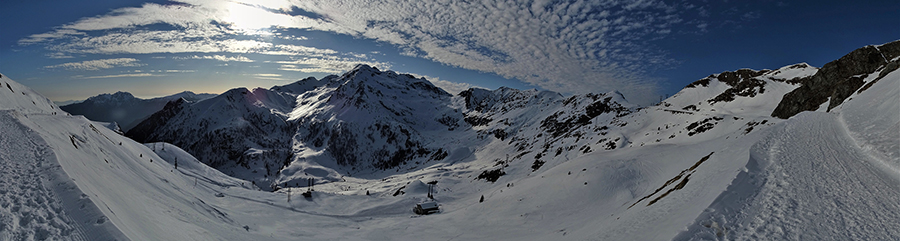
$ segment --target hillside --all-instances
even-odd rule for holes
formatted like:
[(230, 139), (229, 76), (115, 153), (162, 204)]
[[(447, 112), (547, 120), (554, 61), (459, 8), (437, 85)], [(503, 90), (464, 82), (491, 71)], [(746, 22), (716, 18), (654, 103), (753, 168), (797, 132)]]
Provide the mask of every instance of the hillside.
[[(133, 240), (445, 240), (452, 239), (551, 240), (836, 239), (899, 240), (900, 190), (900, 71), (894, 71), (900, 57), (893, 57), (859, 79), (862, 84), (830, 109), (830, 104), (783, 119), (771, 114), (800, 88), (813, 88), (823, 70), (800, 63), (773, 70), (738, 70), (709, 75), (655, 106), (637, 107), (617, 92), (568, 96), (546, 91), (505, 89), (470, 89), (454, 97), (420, 79), (362, 65), (345, 74), (265, 89), (234, 89), (213, 98), (196, 102), (174, 101), (139, 126), (147, 144), (140, 144), (79, 116), (69, 116), (44, 97), (5, 77), (0, 80), (0, 130), (0, 161), (9, 168), (0, 173), (0, 239)], [(428, 183), (432, 181), (441, 213), (424, 216), (412, 214), (414, 204), (427, 199)], [(316, 184), (308, 199), (300, 195), (311, 177)], [(869, 48), (884, 49), (897, 42)], [(176, 145), (156, 141), (167, 138)]]

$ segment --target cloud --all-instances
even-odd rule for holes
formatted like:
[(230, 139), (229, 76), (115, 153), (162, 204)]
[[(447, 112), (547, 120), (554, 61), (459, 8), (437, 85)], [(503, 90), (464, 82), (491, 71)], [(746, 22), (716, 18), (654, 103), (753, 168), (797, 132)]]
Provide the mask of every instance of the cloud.
[(745, 13), (741, 16), (741, 20), (748, 21), (757, 19), (761, 17), (761, 15), (759, 11), (753, 11)]
[(428, 76), (422, 76), (424, 77), (433, 84), (451, 94), (456, 95), (461, 92), (467, 90), (471, 88), (477, 88), (488, 89), (479, 86), (466, 83), (455, 82), (439, 79), (441, 78)]
[[(86, 18), (60, 26), (47, 33), (32, 35), (19, 41), (20, 45), (44, 44), (46, 49), (59, 53), (96, 54), (222, 53), (246, 53), (298, 57), (305, 57), (304, 65), (297, 69), (306, 72), (320, 72), (335, 73), (348, 70), (358, 63), (378, 64), (383, 67), (389, 65), (372, 60), (369, 56), (351, 53), (341, 53), (335, 50), (288, 44), (276, 44), (252, 36), (272, 35), (282, 39), (295, 40), (308, 40), (303, 36), (281, 36), (264, 29), (307, 24), (316, 25), (314, 20), (305, 21), (286, 14), (291, 8), (287, 2), (275, 1), (246, 3), (214, 1), (188, 1), (178, 4), (163, 5), (151, 3), (144, 4), (140, 7), (117, 9), (105, 15)], [(194, 55), (187, 57), (177, 57), (173, 59), (207, 59), (228, 62), (254, 62), (245, 56), (207, 55)], [(158, 27), (166, 24), (170, 27)]]
[(117, 67), (135, 67), (144, 65), (139, 63), (138, 64), (139, 60), (132, 58), (117, 58), (113, 59), (105, 59), (93, 60), (78, 62), (72, 62), (49, 66), (44, 67), (50, 69), (58, 68), (62, 68), (72, 70), (94, 70), (107, 69)]
[(254, 60), (252, 60), (246, 57), (242, 56), (236, 56), (214, 55), (207, 55), (203, 56), (193, 55), (194, 56), (184, 57), (173, 57), (173, 59), (183, 60), (188, 59), (199, 59), (216, 60), (226, 62), (254, 62)]
[(69, 58), (73, 58), (75, 57), (62, 53), (57, 52), (55, 53), (46, 54), (46, 56), (52, 59), (60, 59)]
[(163, 75), (159, 75), (148, 73), (139, 73), (137, 74), (121, 74), (113, 75), (91, 76), (73, 76), (73, 78), (80, 79), (96, 79), (113, 78), (117, 78), (138, 77), (146, 77), (161, 76), (165, 76)]
[(72, 36), (82, 36), (87, 34), (73, 29), (59, 29), (57, 30), (46, 33), (30, 35), (30, 36), (25, 38), (18, 41), (18, 44), (23, 45), (29, 45), (38, 43), (45, 42)]
[[(513, 78), (550, 90), (567, 93), (602, 92), (618, 89), (628, 96), (655, 91), (656, 85), (644, 75), (671, 62), (665, 52), (654, 48), (646, 42), (666, 37), (677, 25), (686, 23), (679, 14), (680, 9), (690, 9), (684, 4), (668, 4), (661, 0), (623, 1), (436, 1), (367, 0), (327, 1), (266, 0), (255, 1), (175, 0), (180, 3), (163, 5), (148, 3), (139, 7), (117, 9), (106, 15), (87, 18), (61, 26), (48, 33), (33, 35), (19, 41), (23, 45), (41, 43), (51, 50), (64, 53), (114, 54), (125, 53), (251, 53), (300, 57), (299, 63), (284, 63), (281, 70), (333, 73), (346, 70), (356, 63), (387, 65), (368, 56), (347, 54), (332, 50), (304, 46), (275, 44), (257, 36), (272, 36), (282, 39), (273, 30), (286, 28), (322, 31), (369, 39), (394, 45), (402, 55), (422, 58), (452, 66), (498, 74), (504, 77)], [(162, 24), (172, 28), (149, 28)], [(303, 14), (288, 14), (298, 9)]]
[(306, 57), (288, 61), (278, 61), (274, 62), (282, 65), (277, 69), (285, 71), (292, 71), (308, 73), (321, 73), (338, 74), (346, 71), (354, 67), (359, 64), (366, 64), (381, 69), (389, 69), (392, 65), (386, 62), (367, 61), (351, 57), (322, 56), (324, 57)]
[(702, 32), (706, 32), (707, 30), (708, 25), (709, 27), (708, 23), (700, 23), (696, 25), (697, 29)]
[(258, 79), (273, 80), (282, 81), (289, 80), (286, 78), (280, 78), (283, 76), (280, 74), (263, 73), (261, 74), (253, 74), (254, 78)]
[(325, 23), (297, 26), (368, 38), (393, 44), (399, 47), (403, 55), (425, 58), (448, 65), (498, 74), (505, 77), (516, 78), (546, 89), (567, 93), (599, 92), (618, 89), (627, 94), (637, 94), (655, 90), (655, 84), (643, 75), (670, 62), (664, 52), (652, 48), (646, 41), (661, 38), (670, 33), (675, 25), (685, 23), (678, 14), (678, 9), (661, 1), (537, 1), (527, 4), (498, 1), (460, 1), (438, 2), (381, 1), (373, 2), (360, 0), (337, 3), (325, 1), (293, 2), (301, 9), (324, 16)]

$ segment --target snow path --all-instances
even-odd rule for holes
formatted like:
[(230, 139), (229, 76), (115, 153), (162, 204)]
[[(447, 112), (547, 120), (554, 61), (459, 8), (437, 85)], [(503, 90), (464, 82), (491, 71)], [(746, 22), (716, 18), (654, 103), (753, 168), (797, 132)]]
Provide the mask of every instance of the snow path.
[(0, 112), (0, 161), (3, 167), (0, 171), (0, 232), (0, 240), (128, 240), (125, 236), (108, 220), (87, 195), (82, 192), (59, 164), (56, 153), (41, 136), (26, 124), (32, 118), (44, 114), (25, 114), (17, 111), (5, 110)]
[(50, 189), (45, 184), (48, 168), (55, 162), (55, 158), (40, 138), (32, 131), (18, 122), (11, 114), (16, 112), (3, 112), (0, 116), (0, 129), (2, 133), (0, 137), (0, 159), (3, 167), (0, 171), (0, 224), (0, 240), (44, 240), (50, 237), (58, 237), (70, 240), (85, 240), (83, 232), (63, 210), (59, 197)]
[(847, 130), (834, 114), (806, 112), (794, 117), (778, 130), (752, 148), (747, 172), (742, 172), (731, 185), (690, 228), (675, 239), (784, 240), (900, 240), (900, 181), (884, 169), (853, 141)]

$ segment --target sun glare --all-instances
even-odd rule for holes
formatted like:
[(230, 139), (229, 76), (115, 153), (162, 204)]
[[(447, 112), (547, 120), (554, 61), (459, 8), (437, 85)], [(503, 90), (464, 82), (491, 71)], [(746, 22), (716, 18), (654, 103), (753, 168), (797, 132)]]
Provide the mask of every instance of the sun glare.
[[(236, 30), (248, 32), (256, 32), (260, 30), (269, 28), (274, 25), (284, 26), (286, 22), (290, 22), (290, 17), (282, 14), (272, 13), (260, 8), (239, 3), (229, 2), (227, 8), (228, 12), (224, 20), (232, 25), (232, 28)], [(263, 32), (269, 33), (266, 31), (260, 31)]]

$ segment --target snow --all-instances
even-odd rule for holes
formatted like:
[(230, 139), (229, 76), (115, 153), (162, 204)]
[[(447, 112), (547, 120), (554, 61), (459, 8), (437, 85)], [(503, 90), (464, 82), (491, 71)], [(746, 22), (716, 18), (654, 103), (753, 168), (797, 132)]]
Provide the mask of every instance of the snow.
[[(818, 68), (812, 67), (805, 63), (800, 63), (783, 67), (743, 81), (757, 80), (763, 83), (762, 87), (751, 88), (747, 90), (740, 90), (718, 79), (720, 75), (713, 75), (709, 77), (708, 85), (699, 85), (683, 89), (657, 106), (669, 107), (674, 110), (699, 111), (705, 111), (743, 116), (768, 116), (781, 100), (785, 94), (799, 87), (794, 81), (811, 76), (818, 72)], [(735, 100), (727, 101), (713, 101), (713, 97), (730, 89), (737, 92), (754, 92), (754, 96), (735, 96)]]
[[(887, 75), (865, 92), (856, 93), (832, 113), (804, 112), (775, 127), (771, 134), (753, 146), (747, 166), (733, 181), (728, 188), (687, 231), (680, 234), (676, 239), (782, 240), (900, 240), (900, 194), (900, 158), (897, 154), (900, 150), (900, 100), (900, 72), (895, 71)], [(864, 81), (873, 81), (877, 73)]]
[[(847, 102), (832, 111), (841, 113), (841, 121), (848, 129), (855, 142), (873, 158), (883, 163), (896, 175), (900, 176), (900, 111), (900, 71), (895, 70), (885, 76), (864, 92), (852, 95)], [(872, 82), (881, 74), (871, 74), (865, 80), (866, 84)]]
[[(467, 96), (449, 96), (441, 92), (416, 92), (405, 87), (424, 80), (363, 68), (353, 74), (369, 78), (369, 82), (335, 76), (267, 89), (236, 89), (192, 105), (191, 114), (205, 117), (210, 129), (228, 128), (231, 122), (252, 125), (246, 114), (271, 114), (271, 124), (290, 119), (339, 125), (394, 120), (415, 134), (408, 138), (428, 148), (444, 148), (448, 157), (384, 170), (349, 170), (329, 158), (324, 147), (307, 146), (298, 137), (304, 132), (284, 134), (291, 139), (293, 161), (268, 182), (282, 185), (274, 191), (264, 191), (252, 182), (233, 177), (254, 175), (259, 166), (231, 176), (202, 163), (178, 146), (162, 142), (140, 144), (83, 117), (56, 113), (58, 107), (26, 87), (4, 77), (0, 83), (0, 161), (0, 240), (336, 240), (669, 240), (673, 239), (808, 240), (835, 239), (900, 240), (900, 152), (900, 100), (900, 72), (893, 72), (830, 112), (809, 112), (784, 121), (768, 116), (782, 96), (797, 86), (776, 79), (810, 76), (816, 69), (808, 67), (784, 68), (755, 77), (764, 82), (766, 90), (753, 97), (738, 96), (727, 102), (707, 102), (730, 87), (714, 79), (706, 86), (686, 89), (656, 106), (636, 108), (617, 92), (565, 98), (554, 92), (502, 88), (494, 91), (472, 89)], [(542, 124), (547, 120), (568, 123), (599, 102), (617, 110), (596, 115), (587, 122), (580, 122), (556, 136)], [(454, 129), (431, 120), (457, 112), (488, 119), (487, 124)], [(434, 200), (442, 212), (423, 216), (413, 214), (412, 207), (426, 201), (430, 182), (435, 180)], [(493, 183), (474, 178), (484, 171), (501, 168), (506, 173)], [(258, 144), (244, 150), (244, 157), (263, 156), (272, 149)], [(377, 93), (399, 96), (416, 104), (375, 98)], [(364, 146), (387, 146), (388, 141), (376, 135)], [(203, 122), (186, 119), (181, 125), (196, 128)], [(352, 105), (356, 101), (381, 104), (365, 108)], [(316, 177), (315, 187), (305, 187), (306, 179)], [(506, 140), (495, 136), (496, 129), (507, 132)], [(546, 163), (534, 170), (532, 163), (539, 159)], [(312, 188), (310, 199), (299, 195)], [(864, 82), (871, 83), (878, 74), (871, 74)], [(386, 109), (409, 114), (400, 117)], [(264, 132), (277, 128), (262, 124)], [(682, 109), (693, 104), (697, 110)], [(366, 124), (352, 131), (364, 131)]]
[(0, 240), (43, 240), (50, 237), (67, 237), (73, 240), (85, 240), (84, 233), (77, 225), (72, 225), (75, 221), (64, 210), (58, 194), (53, 191), (53, 187), (48, 180), (58, 168), (52, 168), (54, 156), (48, 152), (46, 145), (30, 130), (16, 121), (14, 115), (19, 113), (4, 110), (0, 115), (0, 128), (4, 132), (0, 137), (0, 159), (3, 163), (4, 168), (0, 171)]
[(789, 80), (808, 77), (813, 75), (818, 72), (818, 68), (812, 67), (805, 63), (799, 63), (792, 65), (783, 67), (771, 72), (764, 74), (767, 76), (778, 79)]
[(731, 185), (690, 228), (677, 239), (781, 240), (857, 240), (900, 239), (900, 197), (900, 181), (894, 173), (885, 173), (850, 137), (846, 129), (834, 115), (818, 112), (806, 112), (794, 117), (752, 148), (750, 158), (745, 171), (738, 175)]

